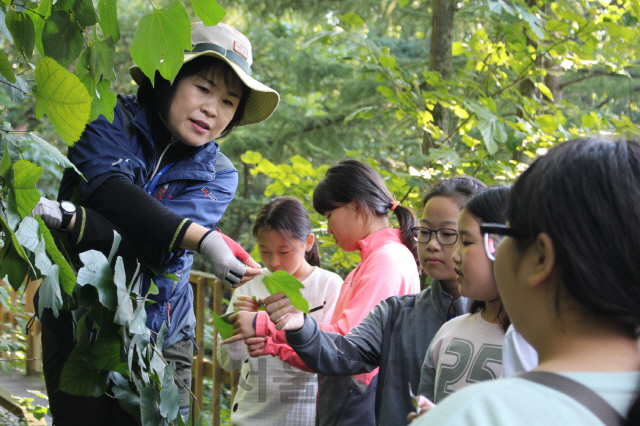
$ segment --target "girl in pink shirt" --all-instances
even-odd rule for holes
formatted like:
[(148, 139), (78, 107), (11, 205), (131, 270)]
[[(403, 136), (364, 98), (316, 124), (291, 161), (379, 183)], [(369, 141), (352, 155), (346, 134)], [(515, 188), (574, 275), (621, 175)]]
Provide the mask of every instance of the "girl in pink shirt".
[[(314, 192), (313, 202), (315, 210), (327, 218), (327, 230), (342, 249), (349, 252), (360, 251), (361, 262), (347, 277), (342, 287), (330, 325), (320, 325), (324, 331), (335, 332), (345, 335), (355, 326), (381, 301), (391, 296), (417, 293), (420, 289), (416, 247), (416, 242), (411, 228), (416, 226), (416, 220), (410, 210), (400, 205), (386, 187), (380, 175), (368, 165), (355, 160), (346, 160), (330, 168)], [(360, 426), (375, 425), (375, 414), (374, 410), (377, 376), (377, 369), (370, 373), (353, 376), (329, 377), (319, 376), (318, 415), (319, 425), (356, 425)], [(282, 360), (296, 367), (309, 371), (305, 364), (287, 344), (284, 331), (278, 331), (265, 312), (240, 312), (230, 318), (234, 323), (234, 336), (223, 343), (246, 339), (252, 356), (267, 355), (279, 356)], [(401, 229), (390, 228), (388, 216), (390, 212), (395, 212)]]

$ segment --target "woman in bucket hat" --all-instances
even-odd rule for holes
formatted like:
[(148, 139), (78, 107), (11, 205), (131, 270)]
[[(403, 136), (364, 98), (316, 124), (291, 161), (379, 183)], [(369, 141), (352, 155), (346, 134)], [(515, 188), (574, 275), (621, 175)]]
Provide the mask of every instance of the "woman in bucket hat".
[[(166, 267), (166, 273), (175, 275), (177, 282), (146, 269), (141, 275), (137, 289), (141, 295), (147, 294), (152, 280), (158, 288), (158, 294), (147, 297), (155, 302), (147, 307), (147, 324), (153, 340), (164, 323), (169, 329), (162, 350), (166, 360), (176, 362), (181, 397), (180, 410), (183, 415), (188, 414), (189, 394), (183, 383), (190, 385), (195, 327), (192, 290), (188, 282), (193, 252), (198, 251), (208, 260), (217, 276), (230, 286), (236, 286), (262, 272), (257, 265), (241, 247), (214, 229), (234, 195), (237, 187), (238, 172), (220, 151), (215, 139), (228, 134), (236, 127), (265, 121), (273, 112), (279, 103), (278, 93), (251, 77), (252, 54), (250, 41), (226, 23), (208, 27), (199, 22), (192, 26), (192, 51), (185, 52), (184, 63), (173, 83), (156, 73), (153, 86), (137, 65), (130, 69), (131, 76), (139, 86), (137, 97), (119, 95), (112, 124), (103, 115), (87, 126), (81, 138), (69, 151), (69, 158), (83, 174), (83, 180), (70, 168), (65, 171), (58, 198), (61, 204), (43, 198), (33, 213), (41, 215), (49, 227), (68, 232), (68, 240), (78, 251), (97, 249), (109, 253), (114, 229), (123, 236), (118, 254), (126, 258), (136, 258), (147, 264), (160, 264)], [(61, 310), (59, 318), (54, 318), (50, 309), (45, 309), (43, 316), (43, 363), (54, 423), (59, 426), (81, 424), (103, 425), (137, 423), (111, 397), (104, 395), (99, 398), (77, 397), (58, 390), (62, 368), (75, 344), (72, 314)], [(79, 188), (78, 208), (68, 202)]]

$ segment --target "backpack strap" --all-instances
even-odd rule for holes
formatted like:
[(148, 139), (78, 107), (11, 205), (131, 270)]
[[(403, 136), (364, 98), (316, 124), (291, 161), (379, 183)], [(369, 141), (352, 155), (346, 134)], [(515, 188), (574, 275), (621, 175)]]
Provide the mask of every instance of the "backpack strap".
[(607, 426), (621, 426), (624, 422), (624, 418), (608, 402), (595, 392), (587, 387), (573, 380), (561, 375), (549, 372), (537, 371), (527, 372), (516, 377), (521, 378), (552, 388), (569, 396), (587, 408)]

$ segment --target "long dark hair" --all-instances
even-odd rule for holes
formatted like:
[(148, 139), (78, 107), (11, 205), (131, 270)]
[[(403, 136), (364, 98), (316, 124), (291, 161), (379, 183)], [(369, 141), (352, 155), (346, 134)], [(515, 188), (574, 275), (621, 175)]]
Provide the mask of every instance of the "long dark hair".
[[(585, 138), (567, 142), (558, 146), (532, 164), (513, 185), (508, 201), (506, 216), (511, 227), (525, 232), (528, 237), (515, 239), (516, 250), (524, 250), (542, 231), (552, 239), (556, 254), (555, 268), (562, 286), (570, 296), (593, 314), (618, 323), (626, 328), (630, 336), (637, 337), (640, 323), (640, 261), (640, 195), (640, 143), (636, 141)], [(640, 424), (640, 398), (637, 398), (630, 410), (627, 421), (628, 426)], [(556, 297), (556, 308), (559, 309), (559, 293)], [(607, 262), (602, 261), (603, 252), (607, 257)]]
[(140, 85), (137, 92), (137, 99), (140, 105), (144, 106), (153, 111), (157, 111), (165, 122), (168, 120), (169, 109), (180, 81), (185, 78), (195, 75), (210, 76), (211, 72), (214, 76), (221, 76), (228, 88), (240, 88), (242, 93), (235, 115), (218, 138), (228, 135), (238, 124), (243, 118), (247, 101), (251, 93), (251, 89), (242, 82), (235, 72), (226, 62), (211, 56), (203, 55), (185, 63), (172, 83), (165, 79), (156, 70), (155, 79), (155, 85), (151, 86), (150, 82)]
[[(462, 208), (471, 214), (480, 223), (486, 222), (491, 223), (505, 223), (506, 204), (510, 188), (509, 186), (493, 186), (482, 190), (464, 202)], [(500, 324), (502, 329), (506, 332), (511, 322), (501, 303), (498, 315), (502, 317)], [(470, 313), (475, 313), (486, 308), (486, 301), (474, 300), (470, 308)]]
[(423, 210), (429, 200), (437, 196), (443, 196), (454, 199), (461, 203), (487, 186), (485, 184), (476, 178), (469, 176), (463, 175), (442, 180), (435, 184), (427, 194), (422, 201), (422, 208)]
[[(358, 160), (344, 160), (328, 169), (326, 175), (314, 190), (313, 199), (313, 206), (318, 213), (323, 215), (328, 211), (338, 208), (353, 201), (359, 202), (369, 215), (388, 216), (394, 204), (395, 199), (386, 186), (380, 174), (369, 166)], [(416, 226), (416, 218), (408, 208), (397, 205), (393, 211), (396, 215), (400, 226), (402, 243), (411, 251), (418, 266), (417, 245), (411, 229)]]
[[(252, 231), (254, 237), (257, 238), (262, 231), (269, 230), (274, 230), (279, 232), (286, 241), (288, 236), (283, 234), (282, 231), (286, 231), (290, 236), (306, 243), (307, 238), (311, 232), (312, 224), (307, 211), (300, 201), (291, 197), (281, 196), (273, 199), (264, 204), (258, 212)], [(320, 266), (320, 258), (318, 246), (315, 240), (312, 248), (305, 253), (305, 259), (311, 266)]]

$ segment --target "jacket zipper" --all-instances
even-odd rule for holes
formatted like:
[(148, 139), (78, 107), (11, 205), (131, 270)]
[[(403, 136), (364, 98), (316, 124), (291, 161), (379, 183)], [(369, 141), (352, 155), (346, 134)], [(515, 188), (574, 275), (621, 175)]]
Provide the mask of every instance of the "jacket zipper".
[(176, 140), (172, 137), (170, 142), (165, 148), (162, 152), (158, 160), (157, 161), (155, 168), (151, 176), (148, 180), (148, 182), (152, 182), (160, 167), (161, 162), (163, 157), (170, 147), (172, 147)]

